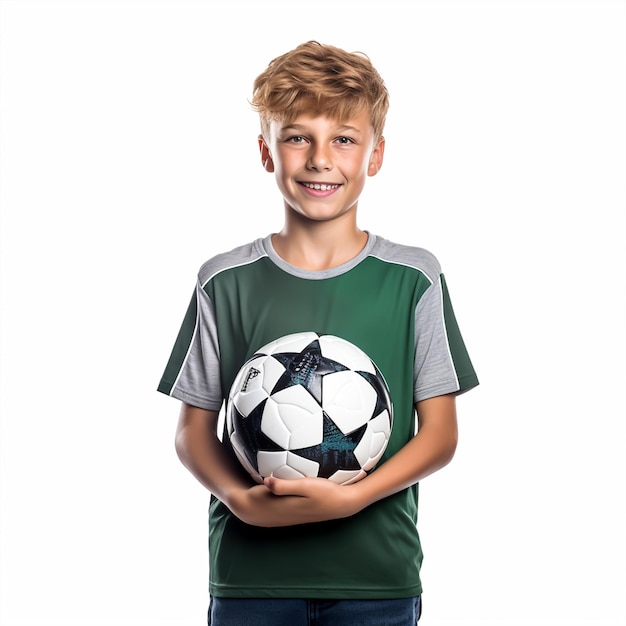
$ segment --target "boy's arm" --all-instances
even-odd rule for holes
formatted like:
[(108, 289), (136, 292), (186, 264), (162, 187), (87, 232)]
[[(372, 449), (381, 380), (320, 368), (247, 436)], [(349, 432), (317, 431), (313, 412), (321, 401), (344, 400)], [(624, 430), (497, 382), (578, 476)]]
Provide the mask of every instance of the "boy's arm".
[(284, 526), (323, 521), (351, 516), (373, 503), (413, 484), (446, 465), (453, 457), (457, 440), (457, 423), (454, 394), (425, 400), (417, 404), (419, 429), (417, 434), (390, 459), (362, 480), (351, 485), (340, 485), (323, 478), (307, 478), (295, 480), (267, 479), (264, 485), (254, 485), (237, 463), (225, 451), (217, 435), (217, 413), (190, 406), (183, 402), (176, 437), (176, 450), (182, 462), (198, 480), (244, 522), (259, 526)]
[(363, 484), (364, 489), (361, 495), (365, 506), (414, 484), (448, 464), (452, 459), (456, 450), (458, 435), (456, 408), (456, 394), (449, 394), (428, 399), (417, 403), (418, 434), (384, 464), (367, 477), (369, 482)]
[(449, 394), (428, 399), (417, 403), (418, 433), (400, 450), (376, 470), (357, 483), (341, 486), (324, 479), (281, 480), (274, 478), (266, 479), (265, 483), (274, 494), (284, 496), (300, 496), (298, 516), (304, 516), (304, 512), (308, 507), (311, 522), (350, 516), (379, 500), (405, 489), (448, 464), (454, 456), (458, 437), (455, 394)]
[[(234, 458), (228, 455), (217, 435), (218, 413), (191, 406), (183, 402), (180, 413), (175, 440), (176, 451), (181, 461), (197, 480), (226, 505), (238, 518), (247, 523), (258, 526), (278, 526), (291, 525), (336, 517), (333, 511), (317, 511), (311, 516), (310, 509), (316, 505), (307, 500), (307, 506), (303, 507), (306, 499), (299, 497), (280, 497), (272, 493), (267, 486), (256, 484)], [(314, 479), (324, 483), (332, 484), (325, 479)]]
[(217, 497), (227, 503), (229, 499), (229, 494), (234, 490), (246, 488), (250, 485), (233, 461), (226, 453), (217, 434), (218, 412), (205, 410), (182, 402), (175, 438), (175, 447), (179, 458), (185, 467), (195, 476), (198, 481)]

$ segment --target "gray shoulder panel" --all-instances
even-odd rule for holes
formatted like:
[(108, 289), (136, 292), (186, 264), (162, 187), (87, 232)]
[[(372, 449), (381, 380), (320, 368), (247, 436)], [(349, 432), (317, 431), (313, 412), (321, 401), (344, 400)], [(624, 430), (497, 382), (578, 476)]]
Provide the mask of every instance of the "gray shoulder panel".
[(261, 238), (249, 243), (235, 248), (227, 252), (221, 253), (211, 258), (202, 265), (198, 273), (198, 279), (201, 286), (203, 287), (216, 275), (225, 270), (251, 263), (267, 255), (261, 243)]
[(423, 248), (394, 243), (381, 237), (377, 237), (376, 242), (369, 255), (385, 261), (411, 267), (420, 271), (430, 280), (431, 284), (437, 281), (441, 272), (440, 264), (437, 258), (430, 252)]

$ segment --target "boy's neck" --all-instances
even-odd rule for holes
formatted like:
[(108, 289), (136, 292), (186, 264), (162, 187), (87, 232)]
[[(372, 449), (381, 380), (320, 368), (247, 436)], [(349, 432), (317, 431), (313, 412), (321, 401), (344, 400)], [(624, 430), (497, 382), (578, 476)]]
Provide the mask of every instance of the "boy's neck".
[(320, 271), (330, 269), (346, 263), (357, 256), (367, 244), (368, 234), (358, 228), (354, 222), (349, 220), (344, 223), (339, 219), (326, 222), (299, 224), (295, 224), (287, 222), (280, 232), (272, 235), (272, 244), (276, 253), (286, 262), (297, 268), (312, 271)]

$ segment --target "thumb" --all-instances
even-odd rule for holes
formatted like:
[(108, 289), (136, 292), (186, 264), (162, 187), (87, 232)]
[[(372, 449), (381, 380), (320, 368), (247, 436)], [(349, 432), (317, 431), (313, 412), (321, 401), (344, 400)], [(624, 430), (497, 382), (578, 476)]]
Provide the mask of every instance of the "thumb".
[(302, 496), (306, 495), (306, 485), (307, 479), (282, 479), (272, 476), (263, 479), (265, 485), (274, 495), (287, 496), (285, 495)]

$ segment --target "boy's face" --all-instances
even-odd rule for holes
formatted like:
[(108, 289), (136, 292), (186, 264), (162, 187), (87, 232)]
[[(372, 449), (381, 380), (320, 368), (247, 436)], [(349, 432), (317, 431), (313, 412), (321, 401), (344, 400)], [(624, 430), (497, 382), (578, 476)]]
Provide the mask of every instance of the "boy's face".
[(284, 198), (286, 208), (314, 221), (327, 221), (356, 210), (359, 197), (364, 187), (367, 176), (374, 176), (383, 164), (384, 140), (375, 141), (368, 111), (364, 110), (352, 119), (342, 122), (327, 117), (302, 114), (288, 124), (278, 121), (271, 121), (266, 138), (259, 137), (262, 161), (266, 171), (275, 173), (277, 184)]

